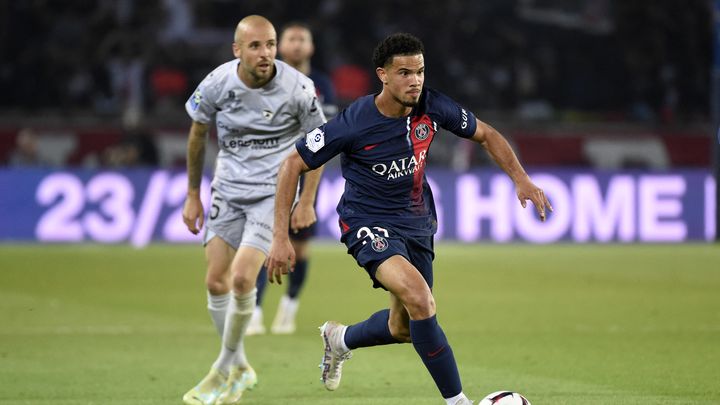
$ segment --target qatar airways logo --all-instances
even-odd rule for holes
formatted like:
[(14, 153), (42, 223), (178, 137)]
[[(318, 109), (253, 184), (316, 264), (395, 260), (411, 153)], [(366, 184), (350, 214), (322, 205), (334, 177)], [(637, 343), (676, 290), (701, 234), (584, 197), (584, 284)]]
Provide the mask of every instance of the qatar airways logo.
[(385, 180), (390, 180), (409, 175), (412, 175), (422, 169), (426, 164), (426, 158), (427, 150), (425, 149), (420, 151), (417, 157), (415, 155), (394, 160), (388, 163), (379, 163), (375, 164), (371, 167), (372, 171), (381, 176), (387, 176)]

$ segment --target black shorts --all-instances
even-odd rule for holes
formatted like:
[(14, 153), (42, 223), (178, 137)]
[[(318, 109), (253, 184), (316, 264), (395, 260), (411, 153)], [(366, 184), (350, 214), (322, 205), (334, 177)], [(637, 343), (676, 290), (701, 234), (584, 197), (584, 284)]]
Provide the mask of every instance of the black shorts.
[(304, 242), (309, 240), (316, 235), (316, 227), (317, 221), (310, 226), (305, 228), (299, 229), (297, 233), (293, 232), (292, 229), (289, 229), (289, 235), (292, 240), (300, 242)]
[[(292, 240), (300, 242), (305, 242), (309, 240), (316, 235), (316, 227), (317, 221), (315, 223), (306, 228), (299, 229), (297, 233), (293, 232), (293, 230), (289, 228), (289, 235)], [(300, 177), (299, 184), (299, 193), (302, 193), (304, 186), (304, 175)]]
[(379, 224), (359, 227), (351, 227), (342, 234), (341, 240), (347, 247), (348, 253), (353, 256), (358, 264), (365, 269), (373, 282), (373, 288), (385, 288), (375, 277), (377, 269), (381, 263), (393, 256), (398, 255), (402, 256), (416, 267), (431, 289), (433, 285), (433, 271), (432, 264), (434, 257), (434, 243), (432, 235), (426, 236), (409, 235), (394, 228)]

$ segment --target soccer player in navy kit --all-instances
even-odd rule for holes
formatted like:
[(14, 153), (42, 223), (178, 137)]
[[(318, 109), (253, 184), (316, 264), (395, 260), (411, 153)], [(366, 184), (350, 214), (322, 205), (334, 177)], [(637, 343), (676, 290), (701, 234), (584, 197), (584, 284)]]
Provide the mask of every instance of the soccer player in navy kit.
[(378, 45), (373, 55), (377, 75), (383, 85), (381, 93), (360, 98), (332, 120), (307, 134), (283, 163), (279, 172), (272, 245), (266, 264), (270, 280), (281, 283), (281, 275), (289, 272), (295, 257), (286, 231), (299, 174), (318, 167), (337, 154), (341, 154), (342, 173), (346, 181), (345, 191), (338, 205), (343, 241), (359, 265), (367, 271), (375, 286), (390, 291), (390, 308), (376, 312), (363, 322), (348, 326), (330, 320), (320, 327), (325, 349), (322, 365), (322, 381), (329, 391), (339, 387), (343, 362), (351, 356), (350, 349), (395, 343), (412, 343), (448, 404), (472, 404), (463, 392), (453, 352), (437, 320), (432, 289), (433, 236), (437, 227), (433, 197), (424, 174), (429, 148), (439, 127), (481, 144), (514, 182), (518, 198), (524, 208), (530, 199), (543, 221), (547, 209), (553, 210), (542, 190), (532, 183), (505, 139), (492, 127), (476, 119), (472, 113), (438, 91), (424, 88), (424, 46), (412, 35), (402, 33), (389, 36)]

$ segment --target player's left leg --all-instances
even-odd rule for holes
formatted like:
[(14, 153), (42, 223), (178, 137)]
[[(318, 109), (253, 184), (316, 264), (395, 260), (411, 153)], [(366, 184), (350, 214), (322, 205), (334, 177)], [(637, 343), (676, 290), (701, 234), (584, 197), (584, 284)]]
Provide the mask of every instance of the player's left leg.
[(260, 271), (257, 278), (256, 285), (257, 292), (256, 293), (256, 306), (254, 310), (249, 324), (247, 328), (245, 336), (262, 335), (266, 333), (266, 329), (264, 325), (264, 319), (262, 307), (264, 295), (267, 285), (267, 281), (266, 268), (263, 266)]
[(307, 238), (300, 239), (292, 238), (291, 241), (296, 254), (296, 263), (294, 269), (288, 276), (289, 280), (287, 293), (282, 296), (278, 305), (277, 311), (271, 327), (272, 334), (291, 334), (295, 332), (296, 328), (296, 324), (295, 320), (299, 306), (299, 295), (307, 276), (308, 259), (307, 255), (309, 242)]
[(253, 388), (257, 381), (257, 375), (250, 365), (244, 351), (243, 338), (256, 304), (256, 292), (255, 283), (266, 256), (264, 252), (254, 247), (242, 245), (238, 250), (231, 265), (234, 296), (228, 309), (221, 351), (213, 367), (229, 375), (226, 389), (218, 398), (216, 404), (233, 404), (237, 403), (245, 390)]
[[(463, 404), (469, 401), (462, 392), (462, 387), (453, 352), (443, 331), (437, 321), (434, 298), (429, 285), (432, 281), (431, 275), (424, 275), (428, 270), (424, 264), (420, 270), (401, 256), (393, 256), (379, 266), (375, 275), (378, 281), (396, 297), (402, 304), (408, 316), (408, 326), (410, 338), (416, 351), (434, 380), (441, 394), (448, 404)], [(402, 314), (392, 313), (389, 318), (400, 324), (392, 325), (395, 333), (400, 337), (405, 333), (404, 326), (404, 319)]]

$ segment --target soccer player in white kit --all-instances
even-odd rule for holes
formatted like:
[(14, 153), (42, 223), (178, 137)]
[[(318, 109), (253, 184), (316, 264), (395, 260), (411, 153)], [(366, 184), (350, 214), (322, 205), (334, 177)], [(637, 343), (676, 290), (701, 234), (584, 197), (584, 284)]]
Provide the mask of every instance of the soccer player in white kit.
[[(217, 128), (219, 151), (211, 187), (212, 205), (209, 210), (204, 239), (207, 267), (208, 310), (222, 340), (220, 354), (205, 378), (182, 397), (186, 404), (237, 404), (244, 391), (257, 384), (257, 377), (244, 352), (243, 337), (256, 303), (256, 279), (267, 254), (272, 238), (274, 199), (279, 166), (293, 148), (296, 140), (326, 121), (317, 99), (313, 81), (283, 62), (275, 60), (277, 39), (273, 25), (262, 16), (252, 15), (241, 19), (234, 34), (233, 53), (236, 59), (219, 66), (203, 80), (184, 106), (193, 121), (189, 134), (187, 163), (188, 173), (188, 192), (183, 211), (183, 220), (191, 233), (198, 234), (204, 223), (204, 209), (200, 199), (200, 187), (206, 138), (210, 123), (214, 120)], [(317, 170), (307, 184), (295, 209), (291, 226), (299, 228), (307, 227), (316, 221), (313, 205), (321, 171)]]

